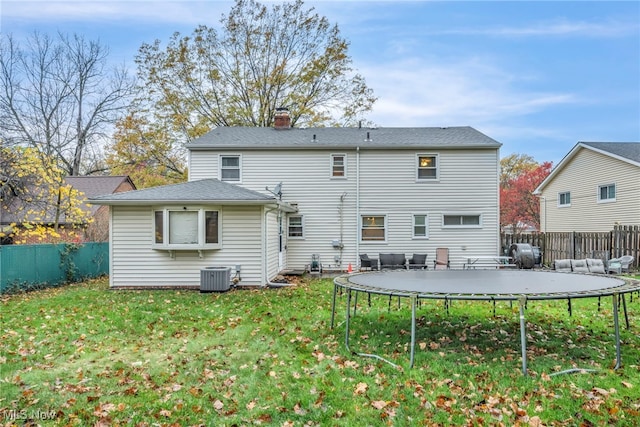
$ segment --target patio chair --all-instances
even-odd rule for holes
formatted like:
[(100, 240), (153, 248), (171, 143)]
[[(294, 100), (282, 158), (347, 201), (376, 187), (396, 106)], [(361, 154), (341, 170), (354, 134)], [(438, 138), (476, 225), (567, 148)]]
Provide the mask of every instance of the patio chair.
[(426, 262), (427, 256), (426, 254), (413, 254), (412, 258), (409, 259), (408, 266), (409, 269), (428, 269), (427, 266)]
[(605, 265), (602, 259), (596, 258), (588, 258), (586, 259), (590, 274), (591, 273), (593, 273), (606, 274), (605, 267)]
[(590, 272), (588, 267), (587, 260), (585, 259), (571, 259), (570, 262), (572, 271), (575, 273), (588, 273)]
[(366, 254), (360, 254), (360, 267), (361, 269), (378, 270), (378, 259), (376, 258), (371, 258)]
[(434, 270), (445, 269), (450, 269), (449, 252), (449, 248), (436, 248), (436, 257), (434, 261)]
[(390, 253), (380, 253), (380, 269), (406, 269), (406, 258), (404, 254)]
[(556, 259), (554, 262), (554, 268), (556, 272), (565, 272), (570, 273), (572, 272), (571, 259)]
[(612, 258), (608, 263), (608, 272), (615, 272), (619, 274), (623, 272), (629, 272), (630, 265), (634, 262), (634, 257), (630, 255), (625, 255), (618, 258)]
[(310, 265), (309, 263), (309, 268), (308, 272), (311, 274), (322, 274), (323, 267), (321, 262), (320, 261), (320, 255), (318, 254), (312, 254), (312, 259)]

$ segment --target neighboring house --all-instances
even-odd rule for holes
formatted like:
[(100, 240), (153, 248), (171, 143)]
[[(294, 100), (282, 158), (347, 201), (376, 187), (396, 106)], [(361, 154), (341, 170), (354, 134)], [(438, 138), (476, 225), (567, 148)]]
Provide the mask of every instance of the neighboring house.
[[(67, 224), (64, 214), (59, 220), (61, 240), (102, 241), (108, 241), (109, 233), (109, 209), (105, 206), (87, 204), (84, 199), (82, 209), (88, 211), (93, 220), (90, 224), (77, 228), (77, 224)], [(126, 191), (135, 190), (135, 186), (128, 176), (70, 176), (65, 178), (65, 184), (70, 185), (81, 193), (85, 199), (95, 196)], [(8, 206), (2, 206), (0, 220), (0, 226), (7, 228), (13, 223), (21, 224), (24, 220), (24, 212), (29, 211), (30, 207), (17, 197), (10, 201)], [(53, 207), (46, 212), (44, 217), (39, 214), (31, 214), (38, 216), (33, 221), (50, 226), (55, 222)], [(34, 236), (28, 239), (27, 243), (44, 243)], [(35, 208), (35, 212), (40, 212), (41, 208)]]
[(230, 267), (234, 273), (238, 269), (242, 285), (264, 285), (281, 272), (305, 269), (316, 254), (325, 270), (346, 271), (349, 265), (357, 271), (360, 252), (375, 256), (381, 253), (426, 253), (431, 266), (438, 247), (449, 247), (452, 266), (461, 266), (466, 256), (499, 254), (499, 143), (471, 127), (428, 128), (290, 128), (287, 114), (280, 114), (274, 128), (242, 127), (219, 127), (189, 144), (189, 182), (93, 198), (91, 203), (111, 205), (111, 287), (199, 286), (201, 268), (212, 266)]
[(607, 232), (612, 230), (615, 225), (640, 225), (640, 143), (636, 142), (625, 143), (617, 142), (579, 142), (573, 148), (552, 171), (534, 192), (540, 199), (541, 232)]
[[(113, 194), (128, 191), (135, 190), (136, 187), (129, 176), (70, 176), (65, 178), (65, 182), (84, 194), (87, 199), (101, 195), (108, 194)], [(109, 209), (107, 206), (95, 205), (84, 203), (83, 208), (90, 211), (93, 222), (86, 227), (84, 231), (84, 241), (105, 242), (109, 240)]]

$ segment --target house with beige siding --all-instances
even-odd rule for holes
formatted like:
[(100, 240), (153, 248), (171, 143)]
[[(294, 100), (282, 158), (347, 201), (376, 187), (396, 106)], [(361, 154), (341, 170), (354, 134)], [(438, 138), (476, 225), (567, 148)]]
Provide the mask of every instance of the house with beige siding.
[(607, 232), (612, 230), (615, 225), (640, 225), (640, 142), (578, 142), (534, 192), (540, 199), (541, 232)]
[(93, 198), (92, 203), (111, 205), (111, 285), (115, 287), (140, 286), (199, 286), (201, 269), (210, 266), (228, 266), (241, 285), (265, 286), (281, 272), (306, 270), (315, 256), (326, 271), (358, 270), (359, 254), (366, 253), (375, 258), (380, 253), (428, 254), (427, 264), (432, 266), (437, 247), (449, 247), (452, 268), (461, 267), (469, 256), (499, 254), (499, 143), (471, 127), (423, 128), (292, 128), (285, 116), (272, 128), (246, 127), (219, 127), (188, 144), (189, 180), (185, 183)]

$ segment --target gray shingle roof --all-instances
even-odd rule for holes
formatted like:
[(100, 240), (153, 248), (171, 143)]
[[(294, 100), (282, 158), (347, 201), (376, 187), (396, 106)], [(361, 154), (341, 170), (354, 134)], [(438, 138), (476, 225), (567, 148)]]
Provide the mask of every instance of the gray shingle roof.
[(216, 179), (205, 179), (201, 180), (118, 193), (89, 198), (90, 203), (101, 204), (132, 204), (175, 203), (203, 202), (212, 203), (250, 203), (265, 204), (275, 202), (275, 198), (267, 195)]
[(92, 197), (109, 193), (113, 193), (122, 183), (128, 180), (130, 181), (132, 186), (135, 187), (128, 176), (69, 176), (65, 178), (65, 182), (80, 191), (84, 193), (85, 196)]
[(604, 151), (617, 156), (628, 159), (640, 164), (640, 142), (581, 142), (582, 145), (588, 146), (601, 151)]
[(222, 149), (256, 148), (267, 149), (326, 148), (352, 148), (359, 147), (364, 149), (441, 148), (499, 148), (501, 143), (470, 127), (448, 127), (444, 128), (434, 127), (406, 128), (341, 128), (337, 127), (276, 129), (265, 127), (218, 127), (185, 146), (192, 150), (213, 148)]

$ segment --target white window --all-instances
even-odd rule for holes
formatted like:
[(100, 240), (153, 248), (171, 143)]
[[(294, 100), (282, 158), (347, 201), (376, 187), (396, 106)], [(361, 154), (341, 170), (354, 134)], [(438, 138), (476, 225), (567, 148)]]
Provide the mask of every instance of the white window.
[(428, 238), (428, 215), (424, 214), (414, 214), (413, 217), (413, 238)]
[(611, 202), (616, 200), (616, 188), (615, 184), (609, 184), (605, 185), (600, 185), (598, 188), (598, 202)]
[(438, 156), (434, 154), (419, 154), (416, 156), (417, 168), (417, 180), (421, 181), (438, 180)]
[(382, 215), (362, 215), (361, 218), (361, 241), (386, 241), (386, 216)]
[(181, 209), (173, 208), (158, 209), (154, 211), (154, 247), (160, 249), (214, 249), (220, 247), (220, 218), (219, 211), (185, 207)]
[(331, 154), (331, 178), (346, 178), (346, 154)]
[(220, 155), (220, 167), (219, 176), (221, 181), (232, 182), (241, 182), (241, 159), (240, 155)]
[(304, 238), (303, 216), (289, 216), (288, 221), (288, 238)]
[(571, 199), (570, 192), (561, 192), (563, 193), (558, 193), (558, 206), (562, 207), (566, 207), (571, 205)]
[(443, 227), (456, 228), (481, 228), (481, 214), (445, 214), (443, 217)]

